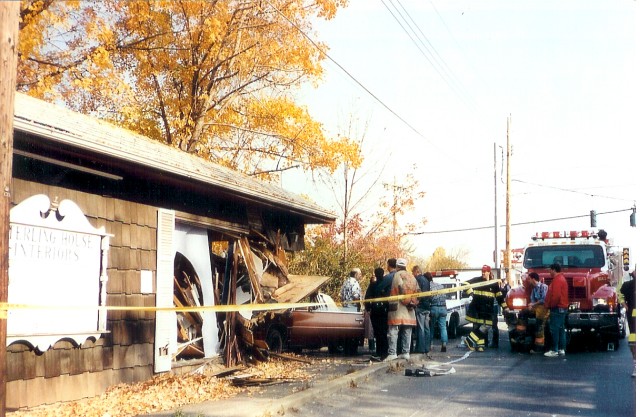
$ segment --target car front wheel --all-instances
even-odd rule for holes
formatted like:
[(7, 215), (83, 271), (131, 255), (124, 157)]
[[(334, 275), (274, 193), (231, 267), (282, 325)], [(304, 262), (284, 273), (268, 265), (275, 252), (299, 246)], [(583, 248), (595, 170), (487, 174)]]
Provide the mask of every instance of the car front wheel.
[(281, 331), (277, 328), (273, 328), (269, 330), (266, 341), (270, 351), (277, 353), (282, 353), (284, 346), (284, 337)]
[(459, 319), (457, 315), (452, 315), (450, 319), (449, 325), (448, 328), (448, 338), (450, 339), (454, 339), (458, 337), (458, 333)]

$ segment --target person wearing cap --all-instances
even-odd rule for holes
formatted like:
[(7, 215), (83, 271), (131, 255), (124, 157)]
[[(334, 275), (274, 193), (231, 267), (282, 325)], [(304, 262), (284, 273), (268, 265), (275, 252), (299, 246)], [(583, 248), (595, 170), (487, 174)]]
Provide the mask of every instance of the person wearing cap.
[[(487, 347), (488, 331), (497, 321), (497, 315), (494, 306), (495, 302), (502, 307), (504, 312), (508, 311), (504, 296), (498, 281), (485, 285), (466, 290), (467, 295), (473, 294), (473, 298), (467, 310), (466, 319), (474, 325), (471, 333), (464, 340), (470, 350), (483, 351)], [(471, 279), (466, 283), (475, 284), (493, 280), (491, 266), (485, 265), (482, 268), (482, 275)], [(492, 343), (489, 347), (498, 348), (499, 334), (495, 325), (493, 333)]]
[(551, 281), (546, 295), (544, 304), (546, 308), (550, 310), (549, 326), (552, 339), (552, 348), (543, 355), (546, 357), (556, 357), (565, 355), (566, 341), (565, 321), (569, 304), (568, 297), (568, 285), (564, 276), (561, 272), (561, 266), (558, 262), (549, 266)]
[[(412, 330), (416, 325), (416, 320), (415, 309), (418, 304), (418, 300), (416, 296), (403, 298), (399, 300), (389, 301), (388, 321), (388, 357), (383, 361), (388, 362), (397, 359), (410, 359), (410, 351)], [(407, 260), (402, 258), (396, 260), (396, 269), (391, 285), (390, 296), (398, 296), (418, 293), (419, 289), (418, 284), (414, 276), (406, 270)], [(401, 351), (399, 355), (397, 351), (398, 345)]]

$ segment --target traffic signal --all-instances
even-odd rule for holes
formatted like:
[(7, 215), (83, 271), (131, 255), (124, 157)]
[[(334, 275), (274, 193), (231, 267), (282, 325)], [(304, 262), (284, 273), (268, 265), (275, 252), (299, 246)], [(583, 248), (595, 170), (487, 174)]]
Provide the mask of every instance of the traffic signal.
[(510, 268), (511, 264), (511, 260), (510, 251), (504, 250), (503, 253), (503, 267), (506, 269)]
[(630, 261), (629, 256), (629, 248), (624, 247), (622, 253), (623, 265), (623, 269), (628, 272), (629, 268)]
[(591, 227), (597, 227), (597, 217), (596, 219), (597, 214), (595, 210), (591, 210), (590, 213), (590, 223)]
[(630, 226), (632, 227), (636, 227), (636, 207), (633, 207), (632, 210), (632, 212), (630, 216)]

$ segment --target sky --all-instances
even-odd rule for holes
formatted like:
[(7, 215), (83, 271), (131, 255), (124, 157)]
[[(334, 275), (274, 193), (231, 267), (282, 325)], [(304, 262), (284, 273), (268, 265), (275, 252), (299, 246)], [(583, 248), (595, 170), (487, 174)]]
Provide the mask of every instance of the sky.
[[(466, 251), (469, 266), (493, 265), (495, 212), (498, 216), (498, 251), (505, 248), (507, 131), (511, 147), (510, 162), (510, 247), (523, 247), (535, 232), (558, 230), (591, 230), (588, 215), (591, 209), (598, 213), (598, 228), (604, 228), (617, 246), (631, 247), (632, 262), (637, 261), (640, 244), (638, 229), (629, 227), (630, 210), (640, 199), (640, 165), (638, 161), (640, 79), (640, 2), (633, 0), (526, 1), (500, 0), (354, 0), (331, 21), (318, 23), (311, 37), (329, 46), (324, 79), (317, 87), (306, 86), (297, 97), (324, 126), (329, 135), (337, 135), (347, 119), (355, 120), (365, 134), (366, 167), (362, 171), (389, 184), (413, 173), (426, 195), (403, 222), (425, 216), (429, 222), (410, 238), (414, 257), (428, 258), (440, 245), (448, 251)], [(311, 196), (322, 205), (337, 211), (327, 190), (310, 182), (302, 173), (292, 170), (283, 174), (282, 187)], [(370, 192), (362, 211), (373, 210), (381, 198), (393, 198), (380, 184)]]

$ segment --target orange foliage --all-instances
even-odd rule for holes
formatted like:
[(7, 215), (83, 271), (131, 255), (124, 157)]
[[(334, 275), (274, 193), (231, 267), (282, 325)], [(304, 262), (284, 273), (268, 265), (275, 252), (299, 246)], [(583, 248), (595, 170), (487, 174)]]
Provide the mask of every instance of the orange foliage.
[(312, 21), (318, 18), (331, 19), (348, 0), (273, 0), (266, 2), (172, 0), (166, 1), (105, 0), (98, 2), (39, 0), (23, 0), (19, 50), (18, 89), (37, 97), (52, 101), (64, 101), (70, 108), (106, 119), (167, 144), (249, 173), (299, 165), (309, 169), (324, 168), (333, 171), (338, 161), (349, 161), (356, 157), (355, 148), (348, 141), (327, 139), (320, 124), (310, 116), (306, 109), (295, 104), (292, 93), (304, 81), (315, 81), (321, 77), (325, 46), (317, 42), (318, 48), (308, 41), (303, 33), (312, 35)]

